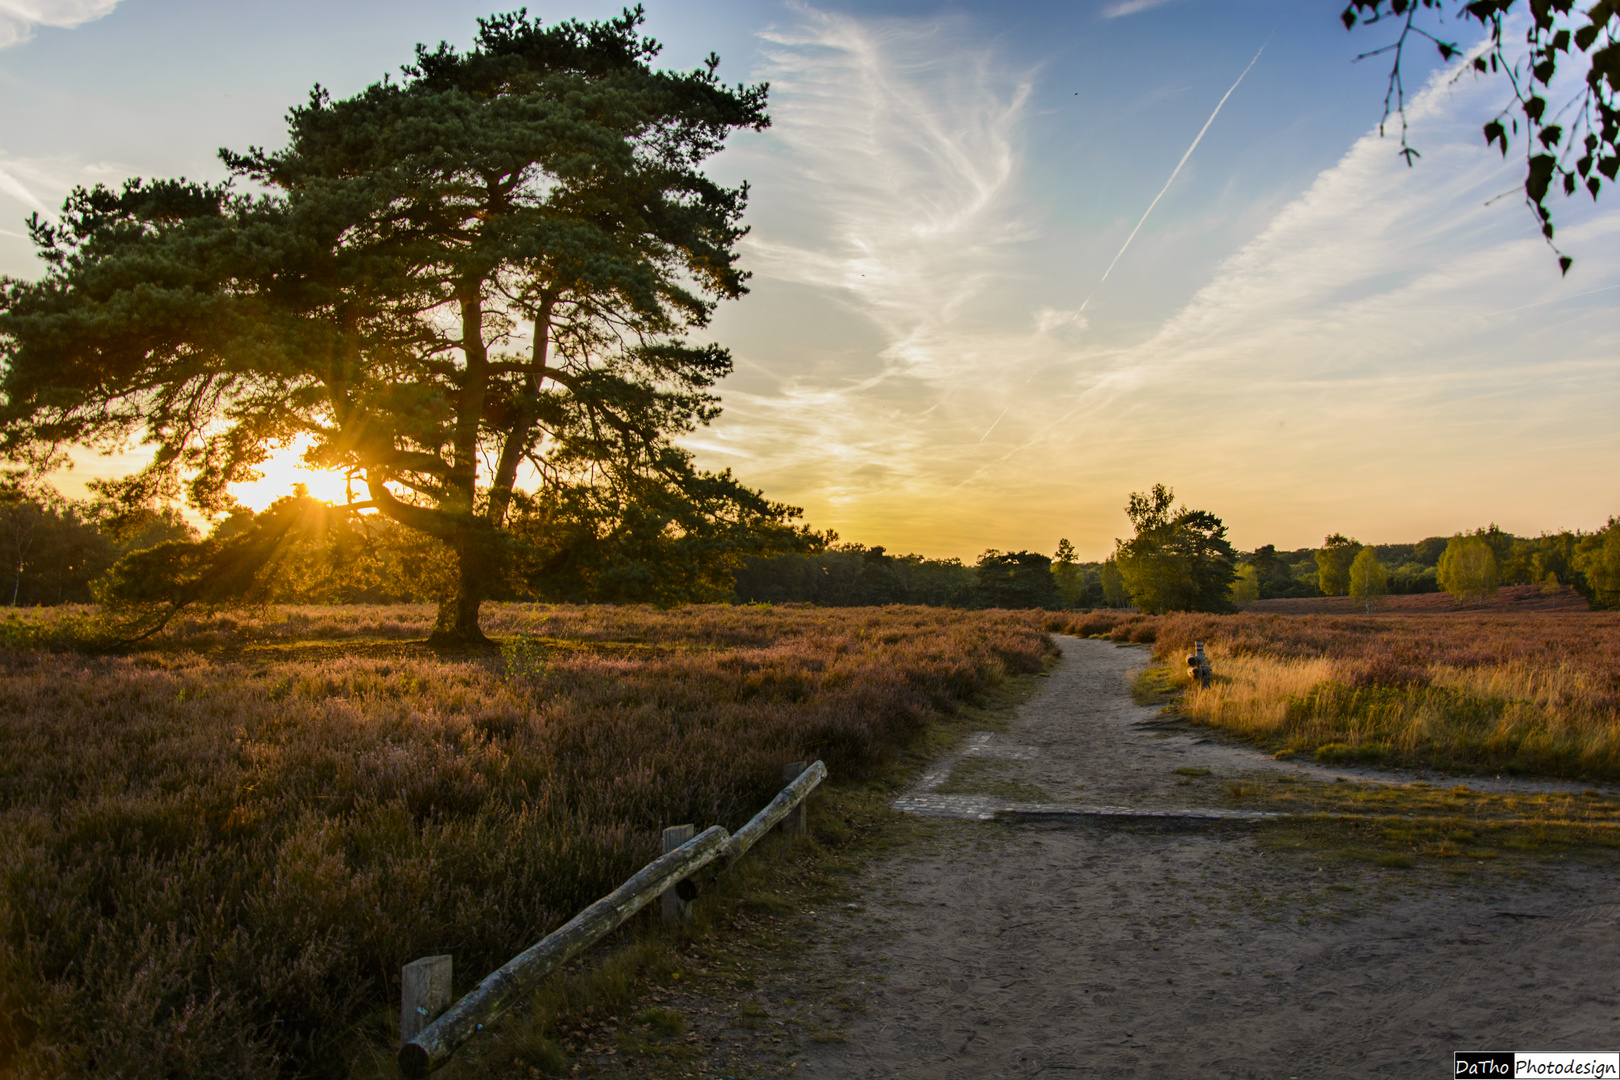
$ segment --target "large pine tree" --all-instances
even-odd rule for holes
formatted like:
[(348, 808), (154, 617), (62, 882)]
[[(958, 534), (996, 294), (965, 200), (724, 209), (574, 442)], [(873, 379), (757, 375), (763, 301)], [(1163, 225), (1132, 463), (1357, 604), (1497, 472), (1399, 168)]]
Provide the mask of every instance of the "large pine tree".
[[(281, 151), (220, 152), (235, 178), (220, 186), (171, 180), (74, 191), (58, 223), (31, 221), (32, 236), (49, 269), (39, 282), (6, 281), (0, 303), (1, 452), (39, 465), (64, 446), (136, 441), (156, 446), (149, 486), (184, 484), (192, 504), (211, 512), (229, 507), (228, 485), (249, 478), (275, 448), (303, 442), (309, 464), (345, 471), (366, 494), (353, 510), (371, 509), (449, 545), (459, 565), (459, 586), (441, 605), (435, 636), (444, 641), (479, 641), (478, 608), (513, 562), (513, 513), (527, 507), (542, 525), (565, 506), (679, 503), (656, 520), (680, 533), (718, 520), (721, 530), (785, 535), (792, 512), (721, 476), (700, 473), (670, 439), (718, 414), (711, 388), (732, 366), (726, 350), (681, 339), (706, 324), (717, 302), (746, 292), (736, 262), (746, 190), (716, 184), (701, 169), (733, 130), (767, 126), (765, 85), (724, 87), (714, 75), (717, 58), (688, 74), (653, 69), (659, 45), (640, 34), (640, 8), (608, 22), (539, 25), (520, 13), (483, 20), (471, 51), (421, 48), (403, 74), (341, 101), (319, 88), (289, 115), (290, 139)], [(602, 524), (574, 515), (563, 522), (574, 536)]]

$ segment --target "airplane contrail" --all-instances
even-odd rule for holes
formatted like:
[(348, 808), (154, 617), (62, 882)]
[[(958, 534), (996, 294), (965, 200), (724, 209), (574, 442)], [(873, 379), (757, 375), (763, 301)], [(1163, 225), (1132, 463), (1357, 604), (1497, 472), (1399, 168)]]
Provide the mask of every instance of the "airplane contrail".
[(982, 443), (999, 423), (1005, 416), (1010, 409), (1010, 405), (1003, 410), (1003, 411), (980, 438), (978, 442)]
[[(1144, 213), (1099, 281), (1098, 286), (1104, 283), (1151, 213), (1173, 182), (1210, 127), (1223, 106), (1256, 62), (1269, 42), (1269, 37), (1218, 103), (1208, 119), (1182, 157), (1166, 182)], [(1084, 311), (1092, 296), (1088, 296), (1079, 310)]]

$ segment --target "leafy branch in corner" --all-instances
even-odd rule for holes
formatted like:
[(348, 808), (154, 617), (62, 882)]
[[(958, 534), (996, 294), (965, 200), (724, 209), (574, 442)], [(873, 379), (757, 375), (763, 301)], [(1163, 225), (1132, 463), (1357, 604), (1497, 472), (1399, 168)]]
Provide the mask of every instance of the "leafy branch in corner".
[[(1510, 101), (1482, 128), (1487, 145), (1499, 145), (1505, 158), (1511, 139), (1523, 135), (1526, 160), (1525, 201), (1537, 219), (1542, 234), (1557, 255), (1561, 272), (1566, 273), (1574, 261), (1556, 247), (1550, 197), (1560, 187), (1567, 198), (1583, 187), (1595, 201), (1606, 179), (1612, 183), (1620, 169), (1620, 109), (1615, 100), (1620, 87), (1620, 0), (1598, 0), (1582, 11), (1573, 0), (1370, 0), (1350, 0), (1340, 16), (1347, 29), (1393, 19), (1401, 26), (1396, 40), (1357, 58), (1393, 54), (1380, 132), (1393, 114), (1400, 119), (1402, 155), (1410, 166), (1420, 154), (1409, 142), (1402, 66), (1414, 36), (1432, 43), (1447, 63), (1465, 52), (1456, 41), (1445, 39), (1419, 20), (1431, 14), (1435, 22), (1473, 20), (1489, 33), (1485, 46), (1469, 59), (1464, 71), (1505, 78), (1512, 92)], [(1581, 58), (1587, 63), (1582, 88), (1563, 104), (1552, 99), (1552, 84), (1561, 64), (1566, 65)], [(1529, 12), (1523, 55), (1509, 55), (1506, 23), (1516, 10)]]

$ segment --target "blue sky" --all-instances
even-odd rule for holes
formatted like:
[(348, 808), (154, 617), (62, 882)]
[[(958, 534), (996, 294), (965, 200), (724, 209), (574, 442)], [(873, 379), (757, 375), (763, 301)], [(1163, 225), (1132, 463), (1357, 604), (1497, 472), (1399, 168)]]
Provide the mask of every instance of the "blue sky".
[[(1520, 164), (1484, 148), (1478, 126), (1501, 105), (1501, 87), (1433, 70), (1426, 55), (1409, 75), (1419, 167), (1408, 170), (1377, 132), (1386, 67), (1353, 56), (1386, 40), (1377, 30), (1344, 32), (1334, 3), (1090, 0), (1054, 5), (683, 2), (647, 5), (668, 66), (688, 69), (715, 49), (727, 81), (771, 81), (773, 129), (737, 138), (711, 169), (753, 187), (745, 262), (754, 272), (752, 295), (723, 309), (711, 329), (737, 356), (720, 421), (688, 440), (701, 459), (806, 510), (812, 524), (891, 549), (970, 558), (986, 547), (1052, 551), (1061, 535), (1096, 559), (1125, 531), (1124, 495), (1164, 481), (1190, 504), (1222, 514), (1239, 546), (1316, 544), (1330, 530), (1385, 543), (1497, 522), (1517, 532), (1601, 525), (1620, 500), (1620, 201), (1560, 203), (1560, 243), (1578, 262), (1564, 281), (1516, 196)], [(285, 111), (318, 81), (343, 96), (397, 69), (417, 41), (467, 43), (484, 6), (461, 3), (185, 3), (156, 0), (0, 0), (0, 274), (37, 275), (19, 220), (57, 205), (71, 185), (150, 174), (218, 178), (217, 147), (280, 143)], [(541, 17), (605, 17), (618, 6), (580, 3)], [(1145, 222), (1141, 218), (1206, 123), (1209, 127)], [(87, 460), (79, 477), (129, 464)]]

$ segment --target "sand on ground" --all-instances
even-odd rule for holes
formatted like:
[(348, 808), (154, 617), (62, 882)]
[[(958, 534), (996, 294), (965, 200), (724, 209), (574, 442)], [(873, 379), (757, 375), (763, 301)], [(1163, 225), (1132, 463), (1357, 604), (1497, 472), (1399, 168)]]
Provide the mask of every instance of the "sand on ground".
[[(1060, 637), (1064, 657), (1006, 732), (969, 739), (965, 753), (926, 775), (907, 808), (946, 817), (896, 854), (877, 860), (855, 884), (861, 903), (825, 916), (821, 963), (848, 972), (866, 991), (865, 1005), (831, 1041), (801, 1043), (791, 1070), (801, 1077), (981, 1078), (1051, 1076), (1306, 1077), (1436, 1077), (1449, 1074), (1455, 1050), (1620, 1050), (1620, 996), (1616, 986), (1620, 907), (1610, 872), (1582, 860), (1536, 857), (1431, 870), (1404, 870), (1264, 849), (1253, 822), (1164, 817), (991, 815), (1006, 798), (935, 793), (956, 763), (974, 755), (997, 759), (992, 778), (1021, 785), (1054, 807), (1109, 807), (1166, 811), (1217, 807), (1222, 783), (1256, 771), (1289, 768), (1249, 749), (1155, 723), (1156, 709), (1132, 703), (1129, 676), (1148, 661), (1146, 649)], [(1176, 768), (1209, 768), (1208, 777), (1178, 775)]]

